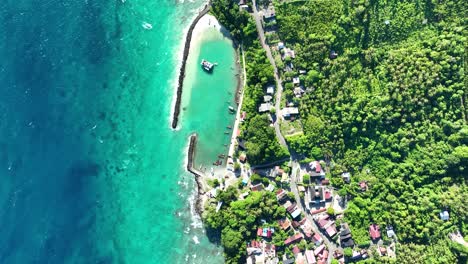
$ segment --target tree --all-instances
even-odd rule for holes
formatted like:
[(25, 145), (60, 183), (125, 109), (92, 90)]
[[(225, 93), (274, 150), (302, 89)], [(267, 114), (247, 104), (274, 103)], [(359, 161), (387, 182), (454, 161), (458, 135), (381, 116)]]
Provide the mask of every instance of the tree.
[(327, 208), (327, 214), (331, 215), (332, 216), (336, 215), (335, 214), (335, 211), (333, 207), (331, 206)]
[(353, 255), (353, 250), (351, 248), (347, 247), (348, 248), (344, 248), (344, 256), (349, 258), (350, 257), (354, 256)]
[(303, 177), (303, 183), (306, 185), (310, 184), (310, 178), (311, 178), (309, 174), (304, 174)]

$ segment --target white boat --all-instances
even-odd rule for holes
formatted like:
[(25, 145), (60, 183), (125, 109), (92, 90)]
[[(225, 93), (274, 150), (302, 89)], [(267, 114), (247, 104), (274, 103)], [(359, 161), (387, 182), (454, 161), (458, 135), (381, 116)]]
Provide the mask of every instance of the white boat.
[(209, 72), (211, 72), (214, 66), (214, 64), (204, 59), (202, 59), (201, 64), (201, 65), (203, 68), (205, 70)]
[(231, 112), (235, 112), (235, 111), (234, 107), (230, 106), (229, 105), (229, 109)]
[(149, 30), (151, 30), (153, 28), (151, 24), (146, 22), (143, 22), (142, 25), (143, 28)]

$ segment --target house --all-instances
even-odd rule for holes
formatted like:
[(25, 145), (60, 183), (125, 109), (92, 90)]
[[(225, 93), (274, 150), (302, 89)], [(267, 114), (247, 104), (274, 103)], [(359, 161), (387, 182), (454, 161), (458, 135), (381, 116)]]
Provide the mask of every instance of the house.
[(321, 245), (314, 250), (314, 255), (317, 256), (325, 249), (325, 245)]
[(251, 190), (254, 191), (260, 191), (264, 190), (264, 187), (262, 183), (258, 183), (260, 184), (257, 184), (253, 186), (251, 186)]
[(281, 177), (281, 183), (288, 183), (289, 181), (289, 177), (288, 173), (284, 172)]
[(322, 185), (329, 185), (330, 183), (329, 179), (323, 179), (321, 182)]
[(302, 230), (305, 236), (305, 239), (309, 240), (312, 239), (313, 233), (314, 235), (313, 230), (312, 224), (307, 218), (305, 221), (300, 227)]
[(336, 235), (337, 233), (336, 225), (334, 221), (331, 221), (329, 225), (327, 227), (326, 225), (325, 231), (326, 233), (330, 238)]
[(290, 237), (284, 241), (284, 243), (286, 246), (296, 242), (298, 242), (303, 239), (303, 237), (302, 233), (296, 233), (296, 234)]
[(270, 184), (264, 189), (270, 192), (273, 192), (275, 187), (274, 185)]
[(246, 154), (245, 153), (241, 153), (239, 157), (239, 161), (242, 163), (245, 163), (247, 159)]
[(276, 193), (276, 197), (278, 201), (280, 201), (286, 198), (287, 198), (287, 194), (286, 191), (282, 190), (284, 189), (279, 189)]
[(284, 171), (281, 167), (277, 166), (276, 166), (266, 175), (273, 178), (274, 178), (279, 175), (281, 175), (285, 172)]
[(299, 85), (300, 84), (300, 80), (299, 77), (293, 77), (293, 84), (295, 85)]
[(265, 238), (271, 238), (273, 233), (274, 233), (274, 229), (269, 227), (267, 228), (259, 228), (257, 231), (257, 235), (258, 235), (260, 231), (260, 236), (264, 237)]
[(272, 96), (268, 95), (264, 96), (263, 95), (263, 99), (265, 103), (269, 103), (272, 99)]
[(260, 113), (269, 112), (271, 108), (271, 104), (269, 103), (262, 103), (259, 108), (259, 111)]
[(326, 208), (321, 208), (316, 210), (312, 210), (311, 209), (310, 214), (315, 215), (313, 214), (318, 214), (326, 211), (328, 209)]
[(296, 260), (295, 263), (298, 264), (306, 264), (306, 260), (303, 254), (301, 253), (300, 253), (296, 256)]
[(291, 221), (287, 218), (285, 218), (278, 221), (278, 222), (282, 230), (288, 230), (291, 226)]
[(269, 95), (273, 95), (274, 93), (274, 86), (271, 85), (267, 87), (267, 89), (266, 93)]
[(302, 75), (306, 74), (308, 72), (305, 70), (299, 70), (299, 73)]
[(297, 208), (291, 213), (290, 213), (292, 218), (294, 218), (294, 219), (301, 215), (301, 210), (298, 208)]
[(338, 53), (333, 50), (332, 50), (329, 55), (329, 58), (332, 59), (336, 59), (338, 55)]
[(296, 256), (302, 251), (296, 246), (294, 246), (292, 250), (293, 254)]
[(316, 221), (319, 226), (319, 227), (323, 229), (329, 222), (329, 215), (325, 215), (325, 216), (317, 220)]
[(296, 186), (298, 187), (298, 191), (301, 192), (305, 192), (306, 190), (304, 186), (300, 185), (301, 186)]
[(264, 264), (265, 262), (265, 258), (263, 254), (263, 253), (259, 254), (254, 254), (250, 256), (246, 259), (246, 263), (249, 264)]
[(275, 20), (275, 10), (273, 5), (271, 3), (265, 11), (264, 9), (264, 12), (263, 17), (265, 22), (269, 22)]
[(292, 116), (298, 115), (299, 113), (299, 109), (296, 107), (286, 107), (281, 110), (282, 114), (283, 117), (286, 118), (290, 118)]
[(308, 264), (316, 264), (316, 259), (313, 251), (311, 250), (305, 250), (305, 254), (306, 260)]
[(376, 240), (380, 239), (381, 236), (379, 226), (375, 224), (371, 224), (369, 228), (369, 233), (372, 240)]
[(271, 257), (275, 257), (276, 255), (276, 246), (272, 244), (268, 243), (266, 243), (264, 248), (264, 252), (265, 252), (267, 256)]
[(354, 246), (354, 242), (352, 238), (352, 236), (349, 227), (347, 223), (343, 223), (341, 226), (340, 239), (340, 243), (341, 247), (352, 247)]
[(285, 46), (283, 42), (279, 42), (277, 46), (278, 48), (278, 50), (280, 50), (284, 48), (285, 48)]
[(285, 47), (284, 49), (283, 56), (283, 60), (288, 57), (294, 59), (295, 57), (295, 51), (289, 48)]
[(444, 221), (448, 221), (449, 219), (449, 214), (447, 210), (443, 210), (445, 211), (440, 212), (440, 219)]
[[(328, 190), (326, 190), (325, 193), (325, 200), (331, 200), (332, 196), (331, 192)], [(326, 188), (322, 187), (323, 190)]]
[(319, 233), (315, 233), (312, 239), (313, 239), (313, 240), (316, 246), (317, 244), (317, 246), (320, 245), (323, 241), (323, 240)]
[(257, 236), (262, 236), (263, 230), (260, 226), (257, 230)]
[(344, 172), (343, 174), (342, 172), (342, 177), (345, 182), (348, 183), (350, 182), (350, 178), (351, 176), (349, 172)]
[(284, 208), (287, 209), (292, 205), (291, 201), (287, 200), (289, 201), (286, 201), (283, 205)]
[(392, 226), (387, 226), (386, 231), (387, 229), (387, 235), (389, 238), (393, 238), (391, 237), (396, 236), (396, 234), (395, 234)]
[(360, 183), (359, 181), (359, 185), (362, 192), (363, 190), (363, 192), (368, 190), (368, 188), (367, 181), (361, 181)]
[(307, 170), (311, 177), (325, 177), (325, 173), (323, 170), (321, 165), (319, 161), (313, 161), (309, 163), (308, 166)]
[(387, 251), (386, 247), (380, 246), (379, 247), (379, 252), (380, 256), (385, 256), (387, 255)]
[(292, 221), (292, 225), (294, 228), (298, 228), (302, 225), (303, 225), (306, 219), (306, 218), (301, 219), (303, 220), (298, 221), (294, 220)]
[(294, 95), (297, 97), (301, 97), (304, 92), (304, 90), (300, 87), (295, 87), (293, 93), (294, 91)]
[(239, 7), (241, 11), (247, 11), (247, 13), (250, 9), (250, 7), (248, 5), (244, 4), (245, 5), (240, 5)]

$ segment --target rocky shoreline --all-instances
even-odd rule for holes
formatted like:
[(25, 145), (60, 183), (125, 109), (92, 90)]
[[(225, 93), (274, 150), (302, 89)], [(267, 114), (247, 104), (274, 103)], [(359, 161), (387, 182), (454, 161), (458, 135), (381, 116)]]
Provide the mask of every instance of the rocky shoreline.
[(188, 152), (187, 159), (188, 159), (187, 166), (187, 170), (195, 176), (195, 180), (197, 185), (197, 193), (195, 205), (195, 212), (201, 216), (204, 208), (204, 201), (202, 197), (205, 194), (203, 180), (202, 178), (204, 173), (198, 170), (194, 167), (194, 158), (197, 140), (197, 135), (193, 133), (190, 137)]
[(186, 63), (188, 58), (193, 31), (195, 27), (198, 22), (204, 15), (208, 13), (211, 7), (210, 3), (208, 3), (192, 22), (189, 28), (186, 36), (183, 55), (182, 62), (179, 75), (178, 84), (176, 95), (176, 99), (174, 107), (172, 124), (172, 128), (175, 129), (177, 128), (179, 117), (180, 112), (180, 108), (182, 97), (183, 85), (185, 77)]

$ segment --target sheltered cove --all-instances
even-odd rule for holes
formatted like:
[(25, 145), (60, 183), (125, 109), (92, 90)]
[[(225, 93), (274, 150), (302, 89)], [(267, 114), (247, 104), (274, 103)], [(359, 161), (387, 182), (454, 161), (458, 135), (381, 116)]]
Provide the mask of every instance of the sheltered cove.
[(175, 129), (177, 128), (180, 111), (180, 106), (182, 98), (183, 85), (185, 76), (186, 67), (186, 63), (188, 58), (192, 36), (193, 31), (195, 27), (198, 22), (204, 15), (208, 13), (211, 7), (211, 3), (208, 3), (192, 22), (189, 28), (186, 36), (183, 55), (182, 62), (179, 75), (178, 84), (176, 95), (176, 99), (174, 107), (172, 124), (172, 128)]

